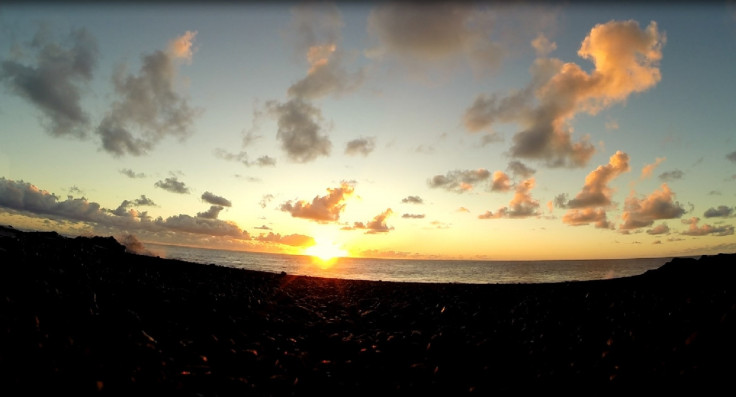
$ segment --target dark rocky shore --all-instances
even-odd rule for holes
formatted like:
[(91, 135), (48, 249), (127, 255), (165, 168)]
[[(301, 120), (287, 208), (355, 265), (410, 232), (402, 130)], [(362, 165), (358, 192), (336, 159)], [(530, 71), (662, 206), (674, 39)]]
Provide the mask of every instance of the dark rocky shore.
[(111, 237), (66, 238), (57, 234), (0, 228), (0, 378), (4, 395), (62, 394), (222, 396), (343, 395), (454, 395), (470, 393), (504, 395), (535, 392), (595, 395), (618, 395), (629, 392), (705, 392), (731, 386), (736, 376), (736, 254), (674, 260), (640, 276), (609, 280), (549, 284), (487, 285), (398, 283), (326, 279), (247, 271), (132, 254)]

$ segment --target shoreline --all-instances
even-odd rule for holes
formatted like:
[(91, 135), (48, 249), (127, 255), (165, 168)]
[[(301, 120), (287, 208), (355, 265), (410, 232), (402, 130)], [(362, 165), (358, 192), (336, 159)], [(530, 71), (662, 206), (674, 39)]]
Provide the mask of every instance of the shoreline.
[(641, 275), (616, 279), (540, 284), (503, 284), (415, 283), (334, 279), (243, 270), (132, 254), (111, 237), (67, 238), (52, 232), (3, 231), (0, 237), (0, 378), (7, 390), (104, 395), (155, 393), (192, 396), (266, 395), (372, 395), (376, 393), (441, 395), (563, 391), (574, 394), (607, 395), (631, 391), (707, 391), (729, 386), (736, 367), (732, 359), (736, 351), (736, 254), (677, 259)]

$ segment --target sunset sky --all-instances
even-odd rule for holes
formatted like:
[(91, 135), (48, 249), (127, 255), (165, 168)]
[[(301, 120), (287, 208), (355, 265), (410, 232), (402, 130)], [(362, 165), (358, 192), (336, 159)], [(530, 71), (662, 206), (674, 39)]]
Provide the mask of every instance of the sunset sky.
[(352, 256), (500, 260), (623, 258), (735, 253), (736, 175), (736, 2), (604, 4), (530, 2), (527, 6), (483, 2), (435, 3), (243, 3), (42, 3), (0, 3), (0, 224), (72, 235), (135, 236), (139, 241), (265, 252), (303, 253), (310, 244), (332, 245)]

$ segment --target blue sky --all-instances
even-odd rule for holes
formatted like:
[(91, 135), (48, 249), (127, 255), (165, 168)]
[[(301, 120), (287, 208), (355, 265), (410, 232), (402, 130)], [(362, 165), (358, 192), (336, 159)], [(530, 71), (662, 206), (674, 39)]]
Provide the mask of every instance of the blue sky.
[(22, 228), (51, 230), (71, 234), (133, 235), (141, 241), (297, 254), (316, 244), (337, 247), (353, 256), (489, 259), (559, 259), (694, 255), (735, 250), (736, 152), (732, 67), (736, 62), (736, 8), (726, 2), (659, 4), (608, 3), (593, 6), (536, 2), (523, 6), (493, 3), (273, 3), (136, 3), (66, 4), (10, 2), (0, 8), (0, 222)]

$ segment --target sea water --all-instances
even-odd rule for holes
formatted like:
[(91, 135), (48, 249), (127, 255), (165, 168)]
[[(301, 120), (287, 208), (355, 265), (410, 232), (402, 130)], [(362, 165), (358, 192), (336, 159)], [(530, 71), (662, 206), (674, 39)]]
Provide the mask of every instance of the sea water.
[(329, 266), (320, 261), (308, 256), (261, 253), (209, 249), (153, 244), (146, 244), (147, 248), (155, 255), (165, 258), (176, 259), (192, 262), (276, 273), (345, 279), (404, 282), (492, 284), (543, 283), (596, 280), (634, 276), (660, 267), (673, 258), (647, 258), (592, 260), (516, 261), (436, 260), (356, 258), (339, 258)]

